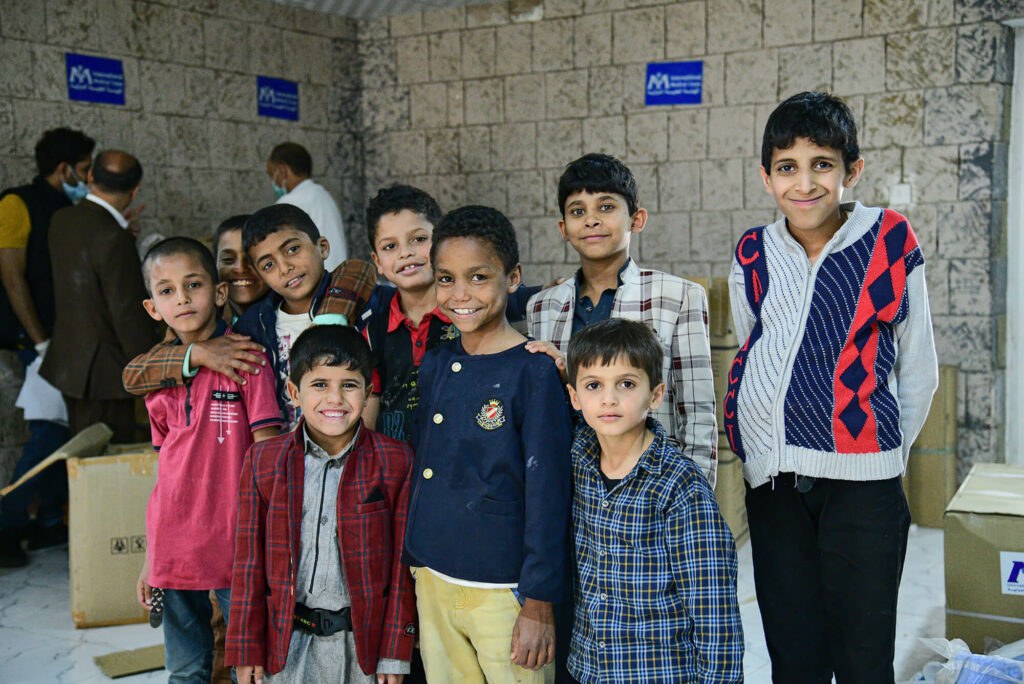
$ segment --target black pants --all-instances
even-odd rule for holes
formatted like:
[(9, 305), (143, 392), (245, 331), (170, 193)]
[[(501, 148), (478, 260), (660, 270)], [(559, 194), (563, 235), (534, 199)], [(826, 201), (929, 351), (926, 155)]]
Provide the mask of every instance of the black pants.
[(910, 516), (900, 479), (860, 482), (818, 479), (807, 494), (795, 489), (795, 477), (790, 472), (756, 488), (747, 487), (746, 498), (757, 596), (772, 666), (773, 682), (801, 684), (829, 683), (834, 672), (838, 683), (886, 684), (894, 681), (893, 663), (898, 589), (905, 557)]

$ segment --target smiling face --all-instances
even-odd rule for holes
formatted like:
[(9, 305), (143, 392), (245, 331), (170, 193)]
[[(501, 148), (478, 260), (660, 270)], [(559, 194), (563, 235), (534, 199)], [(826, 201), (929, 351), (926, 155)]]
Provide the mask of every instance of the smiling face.
[(626, 257), (631, 234), (641, 232), (646, 222), (647, 214), (641, 207), (631, 217), (625, 197), (615, 193), (581, 191), (566, 197), (563, 219), (559, 221), (559, 229), (564, 240), (570, 243), (583, 259), (598, 261)]
[(216, 262), (220, 280), (228, 285), (228, 298), (243, 313), (251, 304), (265, 295), (268, 290), (266, 283), (260, 279), (242, 248), (242, 232), (240, 228), (225, 231), (220, 237), (216, 246)]
[(645, 420), (650, 411), (655, 410), (661, 403), (664, 396), (665, 384), (661, 383), (652, 388), (646, 371), (631, 365), (623, 357), (618, 357), (608, 364), (585, 366), (578, 368), (575, 385), (569, 387), (572, 405), (583, 413), (584, 418), (600, 437), (619, 437), (645, 428)]
[(148, 265), (146, 274), (148, 278), (151, 297), (142, 303), (152, 319), (165, 322), (185, 344), (208, 339), (217, 327), (217, 309), (225, 303), (227, 298), (227, 285), (223, 283), (214, 285), (211, 277), (195, 257), (187, 254), (173, 254), (156, 258)]
[(773, 150), (771, 169), (760, 168), (766, 190), (773, 195), (780, 210), (786, 217), (788, 226), (794, 237), (802, 243), (801, 237), (809, 237), (811, 233), (828, 240), (844, 222), (839, 208), (844, 190), (856, 184), (863, 169), (863, 159), (858, 159), (847, 172), (840, 150), (817, 145), (806, 138), (797, 138), (790, 148)]
[(324, 261), (330, 253), (327, 240), (321, 236), (315, 243), (305, 232), (284, 226), (248, 249), (248, 256), (255, 265), (257, 272), (270, 288), (285, 300), (284, 311), (295, 314), (308, 311), (314, 294), (324, 273)]
[(430, 264), (430, 251), (433, 226), (420, 214), (407, 209), (396, 213), (383, 214), (377, 223), (375, 241), (371, 257), (383, 276), (401, 290), (425, 290), (433, 285), (434, 277)]
[(300, 408), (311, 438), (331, 455), (339, 453), (354, 435), (369, 395), (369, 389), (363, 375), (357, 370), (342, 366), (315, 365), (303, 375), (298, 386), (289, 379), (287, 386), (289, 395), (293, 403)]
[(485, 335), (502, 327), (505, 321), (505, 311), (508, 296), (518, 288), (521, 282), (521, 268), (518, 263), (507, 273), (494, 247), (486, 241), (471, 237), (447, 238), (435, 248), (435, 262), (434, 266), (438, 306), (444, 314), (451, 319), (463, 336)]

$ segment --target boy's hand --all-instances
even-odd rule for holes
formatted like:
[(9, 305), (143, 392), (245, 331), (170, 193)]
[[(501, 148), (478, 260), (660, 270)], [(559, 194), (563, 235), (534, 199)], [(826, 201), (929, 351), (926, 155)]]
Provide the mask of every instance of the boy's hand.
[(133, 208), (126, 208), (122, 213), (123, 216), (128, 223), (128, 228), (134, 237), (138, 237), (141, 230), (141, 226), (138, 218), (147, 206), (143, 203)]
[(193, 343), (189, 358), (190, 365), (194, 367), (205, 367), (222, 374), (241, 385), (245, 385), (246, 381), (240, 373), (258, 374), (261, 366), (265, 365), (265, 358), (256, 354), (264, 352), (264, 348), (246, 336), (233, 333), (229, 333), (206, 341)]
[(401, 674), (377, 674), (377, 680), (378, 684), (402, 684), (405, 675)]
[(552, 603), (527, 598), (514, 625), (511, 647), (511, 658), (515, 664), (530, 670), (538, 670), (555, 659), (555, 630)]
[(565, 282), (568, 278), (564, 276), (560, 276), (555, 278), (550, 282), (543, 286), (542, 289), (549, 289), (553, 287), (557, 286)]
[(136, 588), (137, 600), (139, 603), (147, 612), (151, 610), (152, 594), (152, 588), (148, 583), (149, 566), (147, 557), (144, 563), (138, 579)]
[(235, 666), (235, 673), (238, 684), (251, 684), (253, 681), (257, 684), (262, 684), (264, 673), (264, 667), (258, 666)]
[(568, 383), (566, 367), (565, 355), (560, 351), (550, 342), (539, 340), (529, 340), (524, 348), (531, 353), (544, 353), (553, 358), (563, 383)]

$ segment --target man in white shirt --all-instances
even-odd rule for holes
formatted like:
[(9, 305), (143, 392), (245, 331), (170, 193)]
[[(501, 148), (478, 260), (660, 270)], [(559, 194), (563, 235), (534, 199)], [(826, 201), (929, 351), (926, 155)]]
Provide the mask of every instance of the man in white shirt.
[(267, 173), (271, 179), (278, 203), (288, 203), (303, 209), (312, 219), (322, 236), (327, 238), (330, 246), (330, 255), (325, 261), (325, 269), (332, 271), (347, 258), (347, 246), (342, 219), (337, 203), (327, 190), (311, 179), (312, 161), (310, 154), (303, 146), (293, 142), (286, 142), (278, 145), (272, 150), (267, 163)]

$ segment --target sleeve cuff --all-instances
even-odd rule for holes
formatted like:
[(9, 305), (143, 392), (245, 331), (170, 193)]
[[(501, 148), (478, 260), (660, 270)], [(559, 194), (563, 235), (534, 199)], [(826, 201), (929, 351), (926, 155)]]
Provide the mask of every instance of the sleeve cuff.
[(319, 314), (313, 318), (312, 323), (314, 325), (348, 325), (348, 318), (343, 314)]
[(405, 661), (387, 658), (382, 658), (378, 660), (377, 674), (397, 674), (408, 675), (411, 671), (411, 665), (410, 661)]
[(182, 374), (184, 378), (193, 378), (197, 373), (199, 369), (193, 369), (190, 365), (190, 357), (192, 346), (192, 344), (189, 344), (186, 350), (182, 368)]

